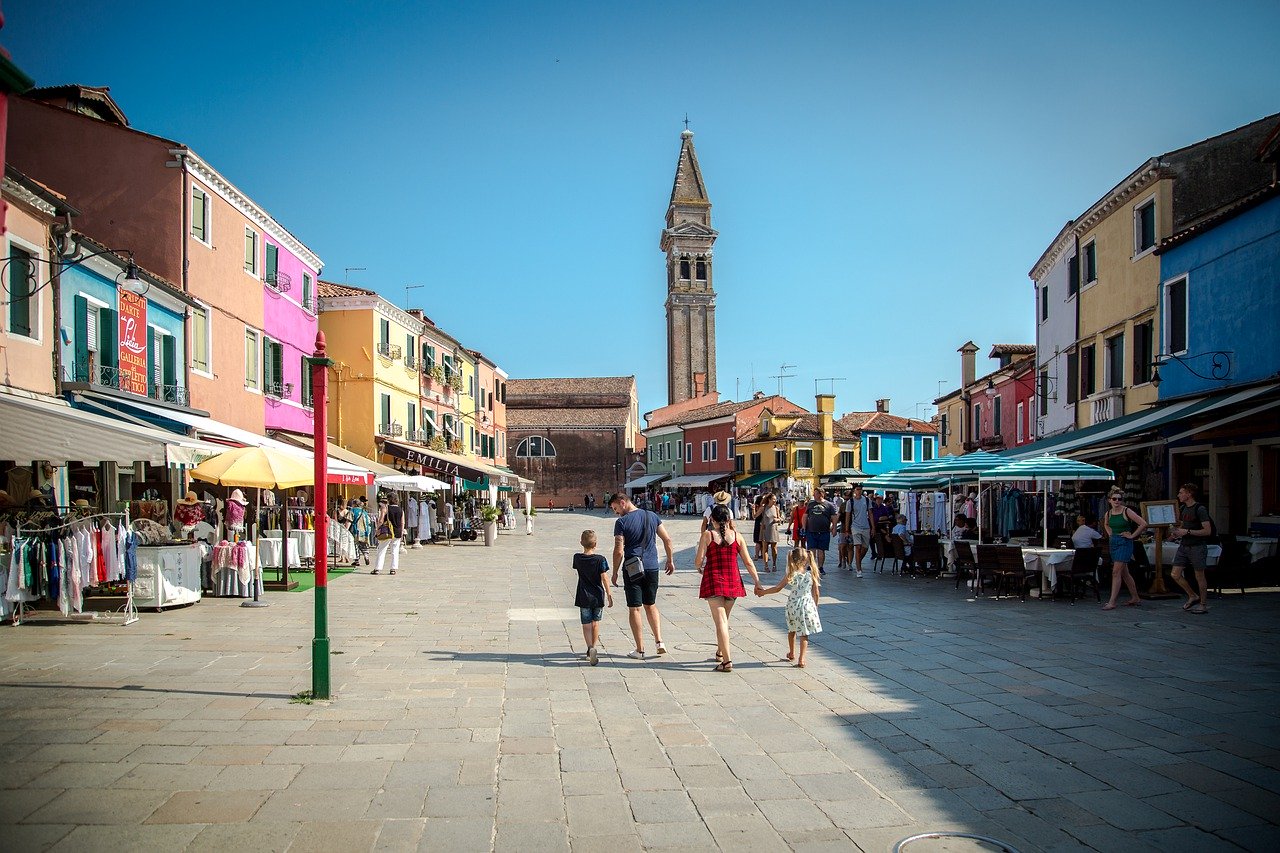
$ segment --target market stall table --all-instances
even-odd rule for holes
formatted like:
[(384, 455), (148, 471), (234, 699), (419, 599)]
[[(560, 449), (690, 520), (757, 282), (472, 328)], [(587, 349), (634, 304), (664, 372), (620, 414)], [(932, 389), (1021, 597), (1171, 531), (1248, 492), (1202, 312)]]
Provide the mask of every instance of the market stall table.
[[(281, 565), (282, 537), (280, 531), (265, 531), (258, 540), (258, 557), (260, 567), (264, 569), (279, 569)], [(314, 537), (311, 531), (290, 531), (290, 545), (288, 557), (289, 568), (301, 568), (301, 560), (298, 538), (293, 534), (302, 533), (312, 534), (310, 541), (311, 552), (314, 556)]]

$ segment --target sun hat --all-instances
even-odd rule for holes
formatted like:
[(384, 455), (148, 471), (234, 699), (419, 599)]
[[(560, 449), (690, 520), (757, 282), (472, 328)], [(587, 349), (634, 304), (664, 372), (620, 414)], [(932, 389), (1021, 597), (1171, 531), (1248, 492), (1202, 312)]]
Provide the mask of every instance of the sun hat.
[(731, 495), (727, 492), (722, 490), (717, 492), (713, 496), (714, 502), (717, 504), (728, 504), (732, 499)]
[(73, 502), (73, 504), (76, 508), (87, 509), (91, 508), (90, 502), (86, 499), (78, 499)]
[(228, 500), (244, 505), (248, 504), (241, 489), (238, 488), (233, 490)]
[(188, 490), (184, 499), (177, 501), (177, 503), (185, 505), (193, 505), (199, 503), (196, 493), (192, 490)]

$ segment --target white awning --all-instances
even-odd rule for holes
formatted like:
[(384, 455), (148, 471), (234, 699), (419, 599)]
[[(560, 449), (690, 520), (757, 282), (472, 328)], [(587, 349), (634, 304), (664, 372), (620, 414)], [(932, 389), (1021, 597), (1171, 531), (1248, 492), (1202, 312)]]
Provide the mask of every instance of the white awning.
[(222, 449), (206, 442), (187, 438), (159, 429), (76, 409), (64, 400), (40, 395), (0, 392), (0, 457), (25, 462), (40, 459), (62, 464), (72, 461), (91, 463), (113, 462), (125, 465), (144, 462), (159, 466), (190, 467)]
[(663, 488), (706, 488), (713, 482), (734, 476), (731, 471), (726, 473), (689, 475), (673, 478), (663, 484)]
[[(110, 411), (118, 417), (129, 418), (129, 409), (190, 427), (202, 436), (220, 439), (244, 446), (270, 447), (301, 458), (314, 459), (314, 452), (273, 438), (254, 433), (193, 413), (150, 405), (142, 402), (98, 395), (93, 392), (84, 392), (76, 396), (79, 400), (100, 411)], [(352, 484), (369, 484), (374, 474), (365, 468), (336, 458), (331, 455), (327, 458), (330, 482), (348, 482)], [(201, 443), (215, 448), (215, 454), (228, 448)], [(181, 436), (154, 430), (183, 440)]]
[(656, 474), (647, 474), (636, 478), (623, 484), (623, 490), (629, 490), (648, 487), (670, 476), (668, 473), (660, 473)]

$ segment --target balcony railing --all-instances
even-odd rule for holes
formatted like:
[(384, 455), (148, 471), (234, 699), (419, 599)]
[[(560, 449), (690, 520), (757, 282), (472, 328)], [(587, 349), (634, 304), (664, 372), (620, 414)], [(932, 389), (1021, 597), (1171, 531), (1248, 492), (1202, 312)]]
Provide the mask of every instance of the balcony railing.
[(306, 310), (314, 313), (316, 309), (315, 298), (313, 295), (306, 295), (302, 298), (301, 303), (302, 307)]
[(402, 350), (399, 345), (388, 343), (379, 343), (377, 346), (378, 355), (384, 358), (392, 360), (399, 359), (402, 354)]
[(415, 354), (411, 351), (404, 355), (404, 367), (409, 370), (416, 370), (417, 360)]
[(392, 437), (397, 437), (402, 435), (404, 430), (402, 425), (398, 423), (393, 422), (379, 425), (379, 434), (383, 436)]
[(281, 382), (265, 383), (262, 387), (262, 391), (265, 396), (280, 399), (285, 396), (285, 384)]
[(278, 292), (282, 293), (289, 292), (291, 288), (291, 278), (288, 274), (281, 271), (267, 272), (264, 278), (264, 282)]
[(186, 407), (190, 402), (188, 388), (175, 384), (168, 384), (158, 385), (152, 384), (148, 390), (148, 396), (158, 401)]
[(98, 364), (92, 364), (82, 361), (77, 361), (73, 367), (71, 381), (115, 389), (120, 389), (121, 372), (118, 367)]
[(1098, 424), (1119, 418), (1124, 415), (1125, 389), (1121, 388), (1115, 388), (1102, 391), (1088, 398), (1092, 415), (1092, 424)]
[(413, 430), (408, 433), (406, 437), (411, 441), (422, 444), (427, 444), (433, 439), (433, 433), (427, 430)]

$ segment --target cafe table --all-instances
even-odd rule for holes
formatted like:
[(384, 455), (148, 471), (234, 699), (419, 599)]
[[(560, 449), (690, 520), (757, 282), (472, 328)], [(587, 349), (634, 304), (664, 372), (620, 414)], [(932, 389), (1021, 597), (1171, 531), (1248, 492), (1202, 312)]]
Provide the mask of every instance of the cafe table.
[(1276, 555), (1280, 541), (1276, 538), (1272, 537), (1240, 536), (1238, 541), (1247, 545), (1251, 558), (1251, 562)]
[(1074, 559), (1075, 549), (1024, 547), (1022, 553), (1028, 572), (1037, 571), (1041, 573), (1041, 592), (1051, 591), (1057, 585), (1057, 568), (1065, 564), (1069, 566)]
[[(1179, 546), (1179, 542), (1163, 542), (1161, 550), (1162, 566), (1172, 566)], [(1206, 565), (1212, 566), (1217, 564), (1222, 552), (1221, 545), (1212, 544), (1207, 546)], [(1154, 563), (1156, 558), (1155, 543), (1151, 542), (1144, 546), (1149, 561)]]

